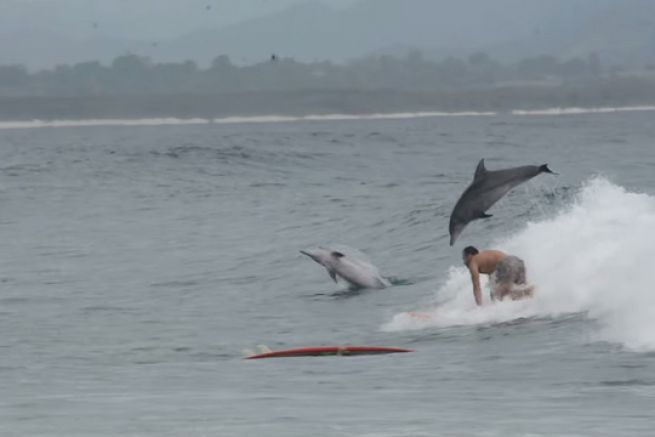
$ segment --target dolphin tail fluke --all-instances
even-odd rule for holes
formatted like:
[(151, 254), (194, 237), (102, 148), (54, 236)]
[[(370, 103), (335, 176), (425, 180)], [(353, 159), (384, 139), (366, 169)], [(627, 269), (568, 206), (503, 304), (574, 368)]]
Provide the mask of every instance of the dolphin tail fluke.
[(548, 173), (557, 175), (559, 173), (554, 172), (550, 169), (549, 169), (547, 164), (546, 164), (539, 166), (539, 171), (544, 173)]

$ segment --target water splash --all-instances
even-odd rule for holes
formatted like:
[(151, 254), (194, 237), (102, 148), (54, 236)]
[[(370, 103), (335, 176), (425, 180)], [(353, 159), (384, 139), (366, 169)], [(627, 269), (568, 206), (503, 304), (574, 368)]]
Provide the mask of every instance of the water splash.
[[(652, 234), (655, 227), (655, 196), (629, 192), (603, 178), (594, 178), (585, 184), (573, 201), (552, 218), (530, 223), (515, 234), (496, 242), (493, 247), (524, 258), (527, 266), (529, 282), (536, 284), (537, 290), (534, 299), (492, 305), (485, 294), (485, 306), (479, 308), (474, 305), (468, 271), (463, 267), (451, 267), (445, 283), (438, 292), (436, 306), (420, 317), (413, 317), (407, 313), (398, 314), (383, 329), (391, 331), (460, 325), (503, 322), (523, 317), (557, 317), (565, 314), (580, 313), (597, 322), (596, 340), (618, 343), (631, 350), (655, 350), (655, 293), (649, 267), (655, 239)], [(487, 283), (484, 277), (482, 287)]]

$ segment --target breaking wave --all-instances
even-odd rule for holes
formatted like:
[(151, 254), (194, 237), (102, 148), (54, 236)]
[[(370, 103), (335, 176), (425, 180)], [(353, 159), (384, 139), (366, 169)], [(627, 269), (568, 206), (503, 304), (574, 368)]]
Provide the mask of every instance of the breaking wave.
[(595, 322), (594, 340), (618, 343), (631, 350), (655, 350), (655, 292), (650, 267), (655, 239), (655, 196), (630, 192), (602, 178), (595, 178), (586, 183), (573, 201), (552, 218), (528, 224), (515, 234), (496, 242), (495, 247), (525, 259), (529, 281), (537, 286), (534, 299), (490, 305), (487, 291), (482, 291), (486, 305), (479, 308), (474, 305), (468, 271), (463, 266), (451, 267), (444, 285), (438, 290), (435, 306), (418, 317), (405, 313), (397, 314), (383, 329), (391, 331), (502, 322), (524, 317), (554, 317), (574, 313), (582, 313)]
[[(153, 126), (176, 125), (225, 124), (260, 123), (277, 123), (311, 121), (385, 120), (391, 120), (444, 117), (478, 117), (497, 116), (503, 114), (502, 112), (485, 111), (465, 111), (455, 112), (433, 111), (425, 111), (421, 112), (376, 113), (366, 114), (314, 114), (298, 116), (270, 115), (246, 116), (232, 116), (220, 118), (172, 118), (112, 119), (49, 120), (38, 120), (0, 121), (0, 130), (7, 129), (28, 129), (45, 128), (111, 126)], [(552, 116), (588, 114), (645, 111), (655, 111), (655, 106), (628, 106), (630, 107), (562, 108), (552, 108), (536, 110), (513, 110), (508, 113), (519, 116)]]

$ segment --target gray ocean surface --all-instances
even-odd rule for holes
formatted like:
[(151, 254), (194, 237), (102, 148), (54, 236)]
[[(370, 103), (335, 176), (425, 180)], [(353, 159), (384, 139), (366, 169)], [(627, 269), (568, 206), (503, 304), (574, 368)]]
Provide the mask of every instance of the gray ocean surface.
[[(0, 130), (0, 436), (218, 436), (653, 435), (655, 424), (655, 296), (651, 266), (655, 217), (655, 127), (653, 111), (602, 114), (461, 116), (389, 120), (316, 121), (184, 126), (114, 126)], [(537, 294), (531, 302), (506, 302), (475, 309), (469, 280), (459, 257), (462, 247), (501, 248), (524, 258)], [(541, 175), (512, 192), (489, 211), (494, 217), (470, 223), (452, 249), (448, 244), (448, 216), (482, 157), (490, 170), (518, 165), (547, 163), (559, 176)], [(383, 290), (348, 292), (298, 250), (322, 245), (345, 247), (365, 254), (395, 285)], [(243, 351), (265, 345), (273, 349), (332, 344), (369, 344), (412, 348), (414, 353), (372, 356), (243, 360)], [(429, 320), (413, 320), (407, 311), (431, 312)]]

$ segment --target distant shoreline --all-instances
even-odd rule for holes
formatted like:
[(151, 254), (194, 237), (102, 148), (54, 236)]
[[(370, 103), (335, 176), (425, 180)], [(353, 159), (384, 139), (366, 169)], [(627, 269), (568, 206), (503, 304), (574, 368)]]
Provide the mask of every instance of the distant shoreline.
[(98, 124), (185, 124), (317, 120), (328, 119), (405, 118), (468, 115), (577, 113), (584, 112), (615, 112), (619, 110), (648, 110), (655, 106), (655, 81), (631, 79), (596, 83), (576, 83), (547, 86), (519, 85), (494, 86), (447, 91), (333, 89), (286, 91), (256, 91), (216, 94), (121, 95), (49, 97), (0, 97), (0, 121), (4, 127), (10, 123), (60, 125), (76, 122), (82, 125)]
[(199, 118), (182, 119), (178, 118), (102, 119), (52, 120), (24, 120), (0, 121), (0, 130), (13, 129), (27, 129), (73, 127), (128, 126), (161, 126), (227, 124), (274, 123), (337, 121), (368, 120), (395, 120), (425, 118), (452, 117), (491, 117), (503, 115), (526, 116), (563, 116), (585, 114), (601, 114), (631, 112), (646, 112), (655, 111), (655, 106), (627, 106), (625, 107), (609, 107), (587, 108), (574, 107), (566, 108), (552, 108), (540, 110), (517, 110), (498, 112), (413, 112), (358, 114), (332, 114), (296, 116), (271, 115), (265, 116), (237, 116), (211, 119)]

